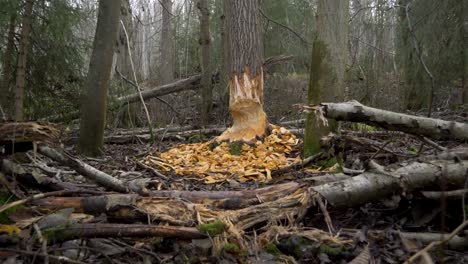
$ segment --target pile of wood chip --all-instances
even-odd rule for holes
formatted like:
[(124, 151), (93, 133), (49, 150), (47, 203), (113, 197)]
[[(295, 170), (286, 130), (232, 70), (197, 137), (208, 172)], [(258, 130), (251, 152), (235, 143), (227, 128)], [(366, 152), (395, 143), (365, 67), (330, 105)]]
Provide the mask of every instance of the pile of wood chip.
[(269, 181), (272, 179), (271, 172), (289, 166), (300, 161), (301, 157), (291, 157), (292, 150), (301, 142), (296, 136), (286, 129), (282, 127), (272, 125), (271, 134), (262, 141), (258, 141), (253, 145), (223, 142), (219, 144), (213, 141), (191, 144), (179, 145), (170, 149), (166, 152), (162, 153), (155, 152), (145, 157), (143, 162), (147, 165), (165, 171), (173, 171), (180, 175), (202, 178), (207, 183), (213, 183), (220, 182), (230, 179), (245, 181), (253, 180), (258, 181)]

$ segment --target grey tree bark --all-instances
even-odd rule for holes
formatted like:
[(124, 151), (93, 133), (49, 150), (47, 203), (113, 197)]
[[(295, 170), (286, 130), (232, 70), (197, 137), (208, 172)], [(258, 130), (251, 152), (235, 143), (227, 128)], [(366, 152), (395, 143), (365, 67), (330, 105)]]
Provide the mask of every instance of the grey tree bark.
[(202, 90), (201, 117), (202, 124), (204, 125), (208, 124), (209, 114), (211, 110), (212, 102), (212, 83), (211, 79), (212, 73), (210, 48), (211, 44), (210, 27), (210, 9), (209, 11), (207, 0), (199, 0), (197, 4), (200, 14), (200, 38), (199, 42), (201, 46), (201, 56), (202, 76), (201, 80)]
[(100, 0), (99, 3), (97, 26), (93, 44), (93, 51), (90, 62), (87, 79), (84, 86), (84, 93), (82, 99), (79, 146), (80, 151), (84, 154), (92, 156), (96, 156), (100, 154), (103, 145), (104, 131), (106, 119), (106, 109), (108, 89), (116, 38), (118, 30), (120, 13), (120, 0)]
[(31, 29), (31, 17), (33, 8), (34, 0), (25, 0), (25, 7), (22, 19), (22, 26), (20, 36), (18, 58), (17, 65), (16, 78), (15, 101), (15, 121), (23, 121), (24, 117), (24, 92), (26, 80), (26, 74), (27, 58), (29, 46), (29, 37)]
[(260, 36), (260, 28), (258, 16), (259, 4), (257, 0), (225, 0), (225, 12), (227, 27), (227, 34), (226, 39), (229, 46), (229, 61), (228, 67), (230, 98), (229, 102), (230, 110), (233, 120), (233, 125), (217, 138), (218, 141), (226, 140), (231, 141), (241, 141), (250, 142), (255, 141), (257, 137), (261, 137), (265, 135), (268, 122), (263, 107), (263, 48)]
[(463, 44), (462, 48), (463, 62), (463, 69), (462, 86), (463, 84), (462, 91), (462, 104), (468, 105), (468, 1), (464, 0), (462, 0), (462, 17), (461, 17), (463, 25), (462, 26), (462, 36)]
[(172, 29), (171, 25), (172, 7), (173, 3), (172, 0), (161, 0), (160, 2), (162, 6), (162, 23), (160, 49), (160, 57), (161, 61), (160, 68), (160, 84), (164, 84), (171, 83), (174, 78), (174, 38)]
[[(348, 41), (349, 7), (349, 1), (337, 0), (319, 0), (317, 7), (315, 38), (313, 41), (312, 60), (308, 93), (308, 104), (317, 104), (322, 101), (330, 101), (335, 102), (344, 100), (345, 95), (345, 70), (348, 53), (347, 45)], [(322, 126), (316, 119), (312, 112), (307, 116), (304, 148), (305, 156), (310, 156), (320, 151), (320, 146), (319, 141), (321, 137), (329, 132), (331, 128), (327, 126)]]

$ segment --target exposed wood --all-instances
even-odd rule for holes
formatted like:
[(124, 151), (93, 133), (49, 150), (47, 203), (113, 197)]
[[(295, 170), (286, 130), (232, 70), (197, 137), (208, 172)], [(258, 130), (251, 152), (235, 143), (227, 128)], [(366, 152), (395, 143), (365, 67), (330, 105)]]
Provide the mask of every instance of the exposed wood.
[[(370, 107), (363, 105), (356, 101), (341, 103), (323, 103), (318, 106), (323, 112), (326, 117), (341, 121), (360, 122), (381, 127), (390, 130), (397, 130), (412, 134), (438, 139), (445, 139), (468, 140), (468, 124), (458, 122), (410, 115), (388, 111)], [(314, 109), (318, 109), (316, 106)]]
[(90, 180), (95, 182), (100, 185), (111, 190), (119, 192), (128, 192), (127, 188), (122, 181), (119, 180), (106, 173), (102, 172), (78, 159), (75, 158), (70, 155), (65, 153), (61, 153), (58, 151), (49, 147), (42, 145), (38, 147), (39, 152), (44, 155), (62, 164), (70, 167), (77, 171), (81, 175)]
[(227, 33), (229, 44), (229, 62), (228, 73), (229, 79), (228, 83), (230, 96), (229, 103), (229, 108), (233, 121), (233, 125), (220, 135), (216, 140), (219, 141), (242, 141), (251, 143), (256, 141), (258, 137), (262, 137), (266, 135), (268, 124), (267, 118), (263, 108), (263, 90), (264, 86), (263, 65), (263, 47), (261, 42), (260, 29), (260, 25), (258, 17), (259, 5), (258, 1), (252, 0), (227, 0), (225, 3), (225, 9), (227, 25)]

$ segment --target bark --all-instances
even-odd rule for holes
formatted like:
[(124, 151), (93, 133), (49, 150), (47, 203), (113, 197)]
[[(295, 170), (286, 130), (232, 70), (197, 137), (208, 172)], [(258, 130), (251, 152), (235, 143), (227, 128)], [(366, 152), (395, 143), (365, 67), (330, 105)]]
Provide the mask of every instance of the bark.
[(33, 8), (34, 0), (25, 0), (25, 6), (24, 13), (22, 19), (22, 26), (20, 36), (18, 57), (16, 75), (15, 102), (15, 121), (23, 121), (24, 117), (24, 92), (26, 80), (26, 73), (27, 59), (29, 47), (29, 40), (31, 28), (31, 17)]
[[(85, 197), (53, 197), (37, 200), (34, 204), (40, 206), (42, 209), (53, 210), (70, 207), (75, 209), (76, 212), (94, 214), (98, 214), (102, 213), (111, 214), (115, 217), (128, 219), (143, 218), (147, 218), (147, 213), (137, 214), (137, 212), (128, 212), (127, 208), (140, 208), (142, 211), (145, 208), (169, 205), (175, 200), (180, 199), (196, 204), (202, 204), (210, 208), (219, 209), (226, 209), (230, 210), (243, 208), (263, 202), (269, 202), (293, 193), (304, 185), (293, 181), (285, 184), (274, 185), (253, 190), (231, 191), (218, 191), (214, 192), (206, 191), (180, 191), (176, 190), (160, 191), (152, 191), (148, 192), (149, 197), (144, 197), (134, 194), (116, 194)], [(165, 211), (169, 215), (173, 215), (169, 211)]]
[(323, 103), (320, 107), (327, 118), (331, 118), (340, 121), (360, 122), (378, 126), (388, 130), (397, 130), (416, 135), (428, 137), (436, 139), (446, 140), (450, 139), (463, 140), (468, 140), (468, 124), (431, 118), (408, 115), (369, 107), (361, 104), (356, 101), (342, 103)]
[(328, 202), (337, 207), (348, 207), (354, 205), (358, 205), (366, 202), (373, 201), (396, 194), (402, 193), (403, 191), (426, 190), (433, 188), (439, 189), (442, 181), (446, 181), (447, 186), (463, 186), (465, 180), (468, 174), (468, 161), (455, 162), (435, 161), (426, 163), (415, 162), (392, 172), (385, 172), (377, 171), (364, 173), (351, 179), (322, 185), (311, 188), (326, 198)]
[(229, 102), (230, 110), (233, 120), (233, 125), (217, 138), (218, 141), (228, 140), (229, 141), (236, 141), (255, 142), (257, 137), (263, 137), (266, 133), (268, 123), (266, 115), (263, 109), (263, 70), (262, 66), (263, 58), (263, 53), (260, 35), (260, 28), (258, 16), (259, 4), (257, 0), (230, 0), (225, 2), (225, 8), (227, 27), (227, 39), (229, 43), (229, 57), (230, 61), (228, 66), (230, 98)]
[(41, 191), (52, 191), (71, 190), (75, 190), (79, 189), (77, 186), (71, 183), (57, 181), (55, 178), (48, 177), (45, 175), (40, 173), (29, 171), (22, 166), (6, 159), (4, 159), (1, 164), (1, 170), (6, 174), (10, 175), (14, 175), (15, 179), (23, 185), (37, 189)]
[(172, 82), (174, 78), (174, 38), (172, 29), (171, 25), (172, 7), (173, 3), (172, 0), (162, 0), (160, 1), (162, 8), (162, 27), (161, 31), (160, 54), (161, 63), (160, 70), (160, 84), (167, 84)]
[[(309, 87), (308, 92), (308, 104), (317, 104), (321, 102), (331, 100), (332, 102), (343, 101), (345, 93), (345, 70), (347, 58), (348, 23), (349, 9), (349, 1), (335, 0), (319, 0), (317, 5), (316, 36), (313, 42)], [(335, 126), (324, 126), (317, 122), (313, 113), (307, 114), (306, 131), (304, 149), (305, 156), (310, 156), (320, 152), (320, 147), (319, 140), (323, 136), (334, 130)]]
[(177, 238), (186, 240), (197, 239), (202, 239), (207, 237), (207, 235), (202, 233), (195, 228), (168, 226), (161, 226), (137, 224), (72, 224), (61, 227), (54, 227), (42, 230), (43, 233), (47, 234), (48, 240), (53, 241), (57, 243), (75, 239), (92, 238), (110, 238), (135, 237), (139, 238), (152, 237)]
[(2, 65), (2, 73), (0, 81), (0, 94), (2, 95), (0, 98), (0, 106), (6, 114), (8, 116), (10, 116), (10, 107), (11, 109), (9, 93), (11, 95), (11, 86), (10, 88), (12, 73), (13, 75), (13, 56), (15, 47), (14, 42), (16, 22), (16, 14), (12, 14), (10, 18), (7, 43), (4, 53)]
[(61, 153), (53, 149), (43, 145), (40, 145), (38, 148), (39, 152), (44, 155), (62, 164), (70, 167), (83, 176), (88, 179), (95, 182), (100, 185), (111, 190), (119, 192), (128, 192), (127, 187), (119, 180), (104, 172), (100, 171), (93, 167), (65, 153)]
[(462, 50), (462, 56), (463, 64), (462, 87), (462, 104), (464, 104), (468, 106), (468, 1), (464, 0), (462, 0), (462, 8), (461, 6), (462, 13), (461, 22), (463, 23), (462, 26), (462, 43), (463, 41)]
[(201, 80), (202, 92), (201, 115), (201, 120), (203, 125), (208, 124), (209, 118), (209, 114), (211, 110), (212, 104), (212, 96), (211, 65), (211, 58), (210, 49), (211, 45), (210, 26), (210, 12), (208, 6), (207, 0), (199, 0), (197, 4), (200, 14), (200, 38), (199, 42), (201, 46), (201, 56), (202, 76)]
[(103, 140), (106, 117), (106, 108), (109, 83), (115, 44), (115, 40), (117, 36), (120, 12), (120, 0), (115, 1), (109, 0), (99, 0), (99, 6), (97, 26), (93, 46), (93, 52), (91, 58), (82, 102), (81, 113), (79, 148), (81, 152), (87, 155), (94, 156), (99, 155), (103, 144)]

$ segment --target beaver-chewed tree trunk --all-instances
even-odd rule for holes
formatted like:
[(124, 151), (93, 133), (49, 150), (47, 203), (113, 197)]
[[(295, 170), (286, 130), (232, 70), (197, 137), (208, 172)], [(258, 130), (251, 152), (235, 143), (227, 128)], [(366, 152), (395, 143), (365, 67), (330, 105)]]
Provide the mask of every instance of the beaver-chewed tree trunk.
[(259, 34), (260, 27), (258, 16), (258, 1), (254, 0), (227, 0), (225, 6), (225, 10), (227, 22), (227, 34), (226, 38), (229, 43), (229, 57), (228, 68), (229, 72), (230, 106), (230, 110), (233, 120), (233, 125), (217, 138), (218, 141), (235, 141), (254, 142), (256, 138), (265, 136), (268, 124), (266, 115), (263, 109), (263, 70), (262, 68), (263, 56), (261, 40)]

